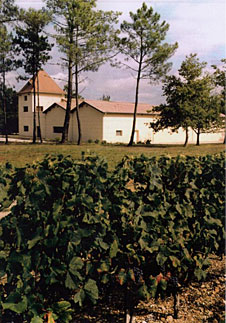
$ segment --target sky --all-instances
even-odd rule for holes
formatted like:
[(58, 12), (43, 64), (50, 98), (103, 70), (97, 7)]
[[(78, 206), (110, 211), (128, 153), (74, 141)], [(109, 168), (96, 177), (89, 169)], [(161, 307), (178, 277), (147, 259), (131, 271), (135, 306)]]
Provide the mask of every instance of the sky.
[[(153, 0), (151, 1), (145, 1), (148, 6), (152, 6), (155, 12), (159, 13), (161, 17), (160, 21), (165, 20), (170, 26), (167, 36), (165, 41), (171, 44), (178, 42), (179, 47), (176, 52), (170, 60), (173, 64), (170, 74), (176, 74), (183, 60), (192, 53), (197, 53), (200, 60), (208, 63), (207, 70), (211, 71), (211, 64), (220, 65), (220, 60), (226, 57), (226, 0)], [(134, 76), (129, 70), (110, 67), (109, 64), (105, 64), (96, 72), (92, 72), (86, 73), (80, 86), (81, 94), (85, 99), (100, 99), (103, 95), (110, 95), (111, 101), (123, 101), (134, 102), (136, 81)], [(97, 8), (103, 10), (121, 11), (120, 22), (124, 20), (129, 21), (129, 11), (135, 12), (142, 6), (143, 0), (97, 0)], [(139, 102), (148, 103), (153, 105), (157, 105), (164, 102), (165, 98), (162, 95), (162, 84), (160, 83), (155, 85), (151, 84), (146, 80), (142, 80), (140, 86)], [(59, 61), (60, 55), (56, 46), (52, 51), (52, 59), (43, 67), (46, 71), (62, 88), (66, 84), (67, 74), (67, 70), (63, 71), (61, 67), (53, 64)], [(43, 5), (42, 0), (14, 0), (17, 5), (24, 8), (32, 7), (39, 10)], [(9, 74), (8, 81), (9, 85), (14, 85), (17, 91), (24, 85), (24, 82), (19, 82), (15, 80), (16, 72)]]

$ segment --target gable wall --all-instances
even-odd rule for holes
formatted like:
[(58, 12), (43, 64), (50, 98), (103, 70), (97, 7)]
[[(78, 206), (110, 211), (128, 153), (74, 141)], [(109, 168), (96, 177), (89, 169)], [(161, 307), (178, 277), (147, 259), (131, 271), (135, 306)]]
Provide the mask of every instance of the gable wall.
[(65, 110), (57, 106), (56, 106), (45, 114), (43, 114), (45, 118), (45, 138), (48, 139), (52, 140), (61, 139), (62, 135), (61, 133), (54, 133), (53, 127), (63, 127), (64, 123), (65, 115)]
[[(102, 113), (86, 104), (85, 104), (80, 108), (79, 113), (81, 123), (82, 141), (86, 142), (91, 139), (91, 140), (95, 141), (97, 139), (101, 141), (103, 140), (103, 115)], [(71, 116), (71, 118), (69, 130), (69, 140), (75, 142), (77, 141), (78, 137), (78, 129), (77, 122), (76, 111), (74, 110)]]
[[(18, 108), (19, 130), (19, 135), (20, 135), (24, 137), (32, 137), (33, 135), (33, 114), (34, 108), (33, 99), (34, 97), (32, 93), (26, 93), (24, 94), (20, 94), (18, 97)], [(43, 107), (43, 111), (47, 109), (49, 106), (55, 102), (59, 102), (62, 97), (61, 95), (51, 94), (40, 94), (39, 97), (39, 105)], [(45, 116), (41, 111), (40, 113), (40, 118), (41, 130), (43, 138), (47, 137), (46, 130), (48, 128), (45, 124)], [(36, 124), (38, 127), (38, 113), (36, 113)], [(24, 106), (28, 106), (28, 112), (24, 112)], [(24, 131), (24, 126), (28, 127), (29, 131)], [(38, 99), (36, 95), (36, 106), (38, 106)], [(25, 101), (25, 96), (27, 96), (27, 101)]]

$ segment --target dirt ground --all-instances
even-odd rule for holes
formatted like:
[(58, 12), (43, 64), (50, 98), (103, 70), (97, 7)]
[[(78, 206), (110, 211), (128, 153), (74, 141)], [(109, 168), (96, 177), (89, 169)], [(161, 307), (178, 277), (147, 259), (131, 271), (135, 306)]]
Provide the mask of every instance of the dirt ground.
[[(152, 300), (148, 303), (140, 302), (135, 311), (135, 323), (150, 323), (165, 322), (186, 323), (190, 322), (199, 323), (209, 322), (210, 323), (221, 323), (225, 322), (225, 280), (226, 276), (225, 271), (225, 258), (221, 259), (212, 256), (211, 263), (212, 263), (205, 281), (192, 283), (187, 287), (181, 288), (180, 295), (179, 315), (178, 319), (173, 319), (173, 297), (168, 297), (167, 299), (158, 301)], [(106, 323), (115, 323), (124, 322), (122, 310), (113, 310), (105, 307), (101, 308), (99, 306), (82, 313), (78, 313), (72, 323)]]

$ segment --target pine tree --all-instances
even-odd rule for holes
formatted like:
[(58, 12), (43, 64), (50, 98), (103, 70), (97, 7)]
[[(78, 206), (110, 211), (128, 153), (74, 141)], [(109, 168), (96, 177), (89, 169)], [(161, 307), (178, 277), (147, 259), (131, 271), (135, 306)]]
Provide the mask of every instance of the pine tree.
[(154, 12), (152, 7), (148, 8), (144, 2), (141, 8), (135, 13), (130, 12), (131, 23), (124, 21), (121, 25), (121, 32), (126, 35), (119, 42), (119, 48), (122, 54), (126, 57), (125, 61), (131, 61), (131, 64), (123, 63), (136, 74), (136, 86), (135, 101), (133, 123), (130, 141), (128, 145), (129, 147), (133, 144), (136, 122), (136, 117), (139, 95), (140, 79), (147, 79), (151, 82), (155, 82), (161, 79), (168, 72), (171, 67), (171, 63), (167, 62), (167, 61), (174, 53), (177, 47), (177, 43), (170, 45), (163, 42), (166, 36), (169, 26), (165, 21), (160, 22), (160, 15)]
[(81, 142), (82, 132), (79, 114), (79, 78), (82, 73), (86, 71), (97, 71), (100, 66), (114, 55), (113, 50), (115, 37), (117, 33), (111, 25), (117, 21), (118, 13), (100, 11), (95, 9), (97, 1), (93, 0), (88, 1), (82, 0), (47, 0), (47, 7), (53, 10), (54, 16), (55, 26), (57, 33), (56, 37), (60, 50), (64, 55), (63, 60), (66, 64), (68, 72), (67, 91), (67, 102), (65, 118), (61, 142), (63, 143), (68, 140), (68, 133), (70, 117), (71, 104), (73, 84), (73, 74), (75, 78), (76, 108), (76, 112), (78, 127), (78, 146)]
[[(43, 34), (43, 30), (50, 21), (51, 16), (47, 11), (43, 10), (36, 10), (31, 8), (22, 14), (22, 24), (16, 27), (16, 34), (14, 42), (15, 42), (17, 52), (22, 54), (23, 58), (23, 67), (25, 71), (28, 75), (32, 75), (33, 95), (33, 103), (34, 107), (33, 116), (33, 143), (36, 143), (36, 130), (37, 132), (36, 123), (36, 96), (37, 90), (35, 81), (38, 77), (38, 71), (41, 70), (43, 65), (50, 59), (49, 52), (53, 46), (49, 44), (47, 36)], [(39, 120), (39, 128), (41, 132), (40, 119)], [(40, 139), (42, 134), (40, 132)]]

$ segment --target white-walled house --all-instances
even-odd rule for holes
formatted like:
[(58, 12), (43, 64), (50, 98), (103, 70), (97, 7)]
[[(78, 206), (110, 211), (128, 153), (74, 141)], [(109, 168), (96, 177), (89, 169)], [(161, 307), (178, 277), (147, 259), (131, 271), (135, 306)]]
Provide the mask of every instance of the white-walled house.
[[(128, 143), (130, 138), (132, 128), (134, 103), (105, 101), (97, 100), (85, 100), (80, 102), (79, 109), (83, 143), (92, 140), (105, 141), (109, 143)], [(40, 113), (42, 138), (52, 140), (60, 139), (64, 122), (66, 107), (66, 101), (64, 92), (45, 71), (39, 71), (39, 89), (40, 103), (36, 107), (36, 114), (38, 109)], [(137, 110), (136, 126), (134, 142), (144, 142), (149, 140), (154, 144), (183, 144), (185, 139), (185, 133), (183, 129), (179, 129), (178, 133), (173, 133), (168, 129), (154, 133), (150, 126), (150, 122), (158, 118), (158, 114), (152, 112), (152, 105), (139, 103)], [(26, 137), (32, 137), (33, 131), (33, 115), (34, 111), (33, 98), (32, 79), (18, 92), (19, 100), (19, 135)], [(69, 129), (69, 141), (76, 142), (78, 136), (75, 100), (72, 100), (72, 104)], [(200, 143), (222, 143), (224, 139), (224, 130), (217, 133), (206, 133), (200, 135)], [(190, 128), (189, 133), (189, 143), (196, 143), (196, 134)]]
[[(38, 78), (40, 82), (35, 81), (36, 83), (36, 90), (39, 86), (39, 107), (38, 104), (38, 97), (36, 94), (36, 117), (38, 114), (39, 109), (41, 122), (40, 120), (42, 134), (45, 134), (45, 122), (43, 112), (53, 103), (61, 100), (61, 98), (65, 97), (65, 93), (53, 80), (45, 71), (39, 71)], [(34, 98), (33, 85), (33, 81), (31, 78), (26, 84), (18, 93), (18, 108), (19, 130), (19, 135), (26, 137), (32, 137), (33, 133), (33, 122), (34, 104), (33, 100)]]

